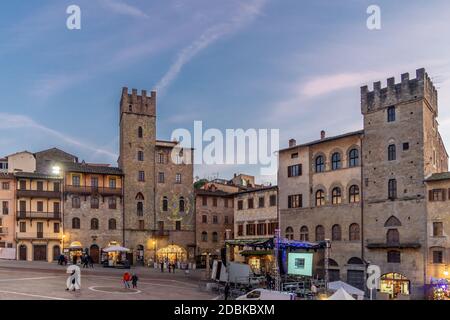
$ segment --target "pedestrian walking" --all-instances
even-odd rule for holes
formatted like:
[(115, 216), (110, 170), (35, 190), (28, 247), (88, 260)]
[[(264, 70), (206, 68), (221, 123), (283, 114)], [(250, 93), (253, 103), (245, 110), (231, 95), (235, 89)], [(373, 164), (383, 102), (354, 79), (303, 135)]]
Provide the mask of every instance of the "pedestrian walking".
[(89, 254), (88, 257), (88, 263), (90, 268), (94, 268), (94, 263), (93, 259)]
[(164, 262), (162, 262), (160, 264), (162, 274), (164, 271)]
[(168, 264), (168, 272), (171, 273), (171, 268), (172, 266), (170, 262)]
[(125, 272), (123, 276), (123, 282), (125, 289), (129, 289), (130, 287), (129, 281), (131, 280), (131, 276), (130, 275), (128, 272)]
[(133, 274), (132, 277), (132, 285), (135, 290), (137, 287), (138, 278), (136, 274)]

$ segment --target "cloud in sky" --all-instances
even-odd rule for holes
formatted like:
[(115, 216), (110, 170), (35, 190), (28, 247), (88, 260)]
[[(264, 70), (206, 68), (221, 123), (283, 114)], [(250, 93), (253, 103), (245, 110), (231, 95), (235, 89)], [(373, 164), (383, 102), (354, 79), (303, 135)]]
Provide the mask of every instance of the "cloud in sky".
[(263, 8), (267, 0), (254, 0), (247, 3), (242, 3), (238, 6), (238, 10), (237, 14), (231, 17), (230, 21), (216, 24), (204, 31), (196, 40), (186, 47), (181, 50), (175, 62), (171, 65), (169, 69), (157, 84), (156, 88), (160, 93), (166, 89), (176, 78), (181, 71), (184, 65), (194, 58), (200, 52), (218, 40), (237, 31), (252, 21), (261, 14)]
[(149, 15), (147, 14), (142, 10), (136, 7), (126, 3), (124, 1), (118, 0), (101, 0), (101, 2), (104, 6), (117, 13), (130, 16), (144, 18), (149, 18)]
[(35, 130), (41, 134), (49, 135), (57, 139), (62, 142), (66, 143), (81, 149), (91, 152), (91, 154), (97, 154), (105, 156), (113, 160), (117, 160), (117, 154), (109, 151), (105, 149), (98, 148), (95, 146), (72, 137), (58, 131), (45, 126), (35, 121), (31, 117), (16, 114), (0, 113), (0, 118), (3, 120), (0, 123), (0, 130), (23, 129), (23, 128), (33, 130)]

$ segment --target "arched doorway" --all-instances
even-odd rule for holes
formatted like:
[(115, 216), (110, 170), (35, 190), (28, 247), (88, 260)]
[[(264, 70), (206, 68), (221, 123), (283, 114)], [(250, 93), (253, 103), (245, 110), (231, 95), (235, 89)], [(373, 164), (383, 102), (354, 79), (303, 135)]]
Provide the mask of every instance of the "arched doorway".
[(61, 253), (60, 247), (56, 245), (56, 246), (53, 247), (53, 261), (57, 261), (58, 260)]
[(25, 245), (21, 245), (19, 248), (19, 260), (26, 261), (27, 259), (27, 247)]
[(89, 255), (91, 256), (93, 263), (98, 264), (100, 260), (99, 259), (100, 251), (98, 245), (94, 244), (90, 246)]
[(381, 276), (380, 279), (380, 292), (389, 294), (390, 298), (396, 298), (399, 294), (406, 295), (410, 294), (410, 280), (401, 274), (397, 273), (389, 273)]
[(186, 262), (187, 260), (187, 253), (185, 249), (179, 246), (175, 245), (170, 245), (166, 247), (158, 250), (157, 253), (157, 260), (161, 262), (162, 261), (167, 261), (171, 263), (182, 262)]
[[(338, 281), (340, 280), (340, 271), (338, 263), (333, 259), (329, 258), (328, 263), (328, 272), (329, 282)], [(321, 258), (317, 264), (316, 268), (316, 272), (319, 277), (320, 278), (325, 279), (325, 260)]]

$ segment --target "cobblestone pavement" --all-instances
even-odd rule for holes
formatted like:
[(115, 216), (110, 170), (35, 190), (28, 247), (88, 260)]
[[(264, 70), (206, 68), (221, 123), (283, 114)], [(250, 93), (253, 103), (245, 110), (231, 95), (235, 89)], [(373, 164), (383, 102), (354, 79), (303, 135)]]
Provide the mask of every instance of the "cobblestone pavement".
[(0, 260), (0, 299), (19, 300), (136, 300), (183, 300), (187, 299), (200, 300), (214, 299), (216, 295), (203, 291), (204, 284), (202, 280), (203, 272), (199, 270), (192, 271), (187, 275), (179, 269), (175, 274), (162, 273), (158, 270), (141, 267), (132, 268), (129, 272), (137, 274), (139, 278), (138, 289), (134, 290), (124, 289), (121, 278), (125, 270), (110, 269), (97, 266), (93, 269), (81, 269), (81, 282), (82, 288), (80, 292), (67, 292), (65, 283), (68, 276), (65, 267), (54, 264), (36, 262), (6, 261)]

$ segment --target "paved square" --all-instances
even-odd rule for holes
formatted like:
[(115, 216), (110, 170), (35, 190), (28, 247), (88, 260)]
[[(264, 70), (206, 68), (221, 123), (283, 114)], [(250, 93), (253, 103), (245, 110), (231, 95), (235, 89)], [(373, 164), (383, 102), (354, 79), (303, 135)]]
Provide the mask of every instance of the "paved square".
[(121, 280), (124, 270), (106, 269), (99, 266), (93, 269), (81, 269), (81, 282), (82, 288), (80, 292), (66, 292), (66, 281), (69, 276), (66, 272), (66, 267), (43, 263), (11, 261), (0, 261), (0, 299), (5, 300), (184, 300), (188, 299), (199, 300), (206, 300), (215, 299), (214, 295), (200, 289), (201, 280), (201, 271), (193, 271), (190, 275), (186, 275), (181, 271), (175, 274), (162, 273), (157, 270), (141, 267), (133, 268), (128, 272), (134, 272), (139, 276), (138, 290), (125, 289)]

